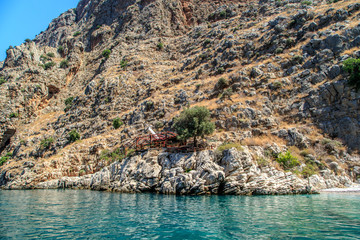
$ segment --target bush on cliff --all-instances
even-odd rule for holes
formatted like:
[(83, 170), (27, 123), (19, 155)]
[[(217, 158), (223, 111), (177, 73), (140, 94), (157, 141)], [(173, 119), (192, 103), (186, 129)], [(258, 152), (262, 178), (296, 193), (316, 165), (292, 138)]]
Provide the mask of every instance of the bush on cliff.
[(343, 63), (343, 69), (350, 74), (349, 80), (348, 82), (350, 86), (354, 87), (356, 91), (359, 91), (360, 89), (360, 58), (358, 59), (351, 58), (346, 60)]
[(277, 155), (276, 160), (285, 170), (288, 170), (300, 164), (300, 163), (297, 158), (292, 155), (288, 150), (286, 153), (281, 153)]
[(196, 106), (196, 107), (186, 109), (180, 113), (180, 116), (174, 119), (174, 124), (173, 126), (178, 134), (178, 138), (181, 140), (185, 140), (189, 138), (193, 138), (195, 147), (197, 143), (197, 137), (203, 137), (210, 134), (214, 132), (215, 127), (214, 123), (210, 122), (210, 112), (207, 108), (203, 107)]
[(75, 130), (71, 130), (69, 133), (68, 137), (68, 141), (71, 143), (76, 141), (80, 139), (80, 134)]
[(1, 166), (5, 163), (12, 157), (12, 153), (8, 152), (10, 153), (8, 153), (4, 156), (0, 158), (0, 166)]

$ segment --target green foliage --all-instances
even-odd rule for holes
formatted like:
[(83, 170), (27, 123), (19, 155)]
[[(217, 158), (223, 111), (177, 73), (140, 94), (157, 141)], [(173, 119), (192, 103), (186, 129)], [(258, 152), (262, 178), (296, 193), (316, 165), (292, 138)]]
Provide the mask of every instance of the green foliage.
[(20, 115), (17, 113), (13, 112), (9, 114), (9, 118), (16, 118)]
[(221, 74), (225, 72), (225, 69), (223, 67), (219, 67), (221, 68), (218, 68), (216, 72), (217, 74)]
[(80, 35), (82, 33), (78, 31), (74, 33), (73, 36), (74, 37), (76, 37)]
[(269, 163), (265, 158), (261, 157), (256, 159), (259, 166), (261, 167), (265, 167), (269, 165)]
[(75, 97), (70, 97), (65, 100), (65, 105), (72, 105), (74, 98)]
[(111, 53), (111, 50), (107, 49), (106, 49), (102, 52), (102, 56), (107, 59), (108, 59)]
[(360, 90), (360, 58), (357, 59), (352, 58), (345, 60), (343, 63), (343, 69), (350, 74), (349, 80), (348, 81), (349, 85), (353, 87), (358, 91)]
[(304, 0), (306, 1), (302, 1), (301, 4), (304, 5), (308, 5), (308, 6), (312, 5), (312, 1)]
[(46, 70), (50, 69), (57, 64), (55, 64), (55, 63), (51, 61), (52, 62), (48, 62), (43, 65), (44, 70)]
[(316, 168), (315, 166), (310, 164), (306, 164), (306, 165), (301, 172), (301, 174), (305, 177), (309, 177), (315, 174), (316, 174)]
[(66, 99), (65, 102), (66, 107), (65, 107), (64, 111), (66, 112), (71, 108), (73, 103), (74, 97), (70, 97)]
[(103, 160), (107, 161), (109, 163), (115, 162), (116, 161), (120, 161), (125, 158), (124, 154), (121, 151), (119, 147), (112, 152), (108, 150), (103, 150), (100, 155), (100, 159)]
[(219, 79), (215, 86), (215, 89), (219, 90), (222, 89), (226, 88), (229, 84), (227, 80), (226, 79), (222, 77), (222, 78)]
[(0, 77), (0, 85), (4, 84), (6, 81), (4, 78), (5, 77)]
[(44, 62), (43, 63), (49, 60), (47, 56), (45, 55), (41, 55), (40, 57), (40, 61)]
[(291, 62), (294, 64), (301, 64), (303, 61), (304, 60), (302, 56), (298, 55), (296, 55), (292, 57)]
[(121, 59), (120, 66), (122, 68), (126, 68), (128, 64), (128, 61), (127, 61), (123, 59), (122, 61)]
[(239, 151), (243, 151), (243, 148), (241, 144), (239, 143), (226, 143), (226, 142), (222, 144), (218, 147), (217, 147), (216, 151), (222, 153), (226, 150), (233, 148), (235, 148)]
[(76, 141), (80, 139), (80, 134), (74, 129), (70, 131), (68, 137), (68, 141), (71, 143)]
[(96, 29), (100, 29), (101, 27), (101, 25), (97, 25), (96, 28)]
[(28, 38), (24, 40), (26, 41), (24, 42), (28, 43), (32, 42), (32, 40)]
[(51, 58), (55, 57), (55, 54), (51, 52), (50, 52), (46, 54), (48, 55), (47, 56)]
[(160, 41), (157, 45), (157, 48), (158, 50), (162, 50), (164, 48), (164, 44), (161, 42)]
[(279, 54), (283, 52), (283, 49), (282, 48), (278, 48), (275, 50), (275, 54)]
[(186, 167), (185, 172), (188, 173), (193, 170), (191, 168), (187, 168)]
[(60, 52), (60, 54), (64, 53), (64, 47), (63, 46), (59, 46), (57, 50), (59, 54)]
[(55, 140), (51, 137), (49, 138), (48, 138), (41, 140), (40, 145), (40, 149), (44, 150), (49, 148), (52, 144), (54, 141)]
[(135, 153), (135, 149), (129, 149), (127, 152), (127, 153), (126, 157), (130, 157), (131, 156)]
[(210, 122), (210, 112), (207, 108), (203, 107), (195, 106), (196, 107), (186, 109), (180, 113), (180, 116), (174, 119), (174, 124), (173, 126), (178, 134), (179, 139), (184, 140), (193, 137), (194, 139), (194, 145), (196, 145), (196, 137), (200, 136), (203, 137), (210, 134), (214, 132), (215, 127), (214, 123)]
[(226, 88), (220, 96), (220, 99), (223, 100), (227, 98), (231, 100), (231, 96), (233, 93), (232, 88), (227, 88), (227, 90)]
[(145, 104), (145, 111), (150, 111), (154, 106), (154, 102), (152, 101), (146, 101)]
[(12, 153), (8, 152), (8, 153), (4, 155), (4, 156), (0, 158), (0, 166), (1, 166), (5, 163), (12, 157)]
[(155, 128), (158, 129), (162, 128), (164, 125), (164, 123), (160, 121), (157, 121), (154, 125)]
[(210, 39), (206, 39), (203, 44), (203, 47), (208, 47), (206, 46), (210, 45), (211, 41)]
[(63, 68), (64, 69), (68, 67), (69, 65), (68, 60), (62, 60), (60, 63), (60, 68)]
[(300, 164), (300, 163), (297, 158), (292, 155), (288, 150), (286, 153), (281, 153), (276, 157), (276, 161), (286, 170), (288, 170)]
[(116, 117), (113, 121), (113, 127), (116, 129), (120, 128), (123, 124), (123, 123), (119, 117), (117, 119)]

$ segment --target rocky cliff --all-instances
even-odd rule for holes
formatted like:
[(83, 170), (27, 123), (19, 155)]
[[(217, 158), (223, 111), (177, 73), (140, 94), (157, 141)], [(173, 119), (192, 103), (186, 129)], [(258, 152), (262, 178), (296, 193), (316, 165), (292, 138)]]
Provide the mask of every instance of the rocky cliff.
[[(236, 194), (304, 192), (308, 187), (319, 188), (349, 185), (360, 177), (360, 159), (357, 153), (360, 149), (360, 94), (347, 84), (348, 75), (341, 66), (347, 58), (360, 58), (360, 4), (353, 0), (345, 1), (232, 1), (162, 0), (81, 0), (76, 9), (71, 9), (52, 21), (47, 29), (31, 41), (7, 50), (7, 57), (0, 67), (0, 99), (1, 103), (0, 149), (1, 153), (0, 184), (3, 188), (23, 188), (72, 186), (80, 188), (109, 189), (128, 192), (153, 191), (164, 193), (232, 193)], [(189, 154), (158, 152), (151, 151), (121, 160), (113, 154), (125, 141), (144, 132), (145, 125), (150, 124), (159, 131), (171, 129), (173, 118), (186, 106), (205, 106), (209, 108), (217, 131), (207, 139), (215, 148), (230, 143), (241, 145), (243, 150), (226, 150), (222, 153), (203, 152)], [(285, 167), (276, 156), (287, 151), (298, 160), (298, 164), (291, 168)], [(119, 117), (124, 125), (115, 130), (112, 121)], [(70, 141), (69, 133), (79, 133), (80, 140)], [(234, 173), (228, 171), (229, 165), (236, 165)], [(201, 164), (209, 169), (207, 174)]]

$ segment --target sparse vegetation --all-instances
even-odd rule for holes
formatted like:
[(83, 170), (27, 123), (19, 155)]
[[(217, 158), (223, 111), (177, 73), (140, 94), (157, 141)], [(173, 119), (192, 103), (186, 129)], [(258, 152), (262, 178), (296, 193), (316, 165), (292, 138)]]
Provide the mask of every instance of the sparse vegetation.
[(77, 130), (74, 129), (70, 131), (68, 135), (68, 141), (71, 143), (76, 141), (80, 139), (80, 135), (77, 131)]
[(64, 47), (63, 46), (59, 46), (57, 50), (59, 52), (57, 53), (63, 54), (64, 52)]
[(32, 42), (32, 40), (28, 38), (24, 40), (26, 41), (24, 42), (28, 43)]
[(13, 112), (9, 114), (9, 118), (16, 118), (20, 115), (17, 113)]
[(53, 144), (54, 140), (51, 136), (50, 138), (48, 138), (41, 140), (40, 145), (40, 149), (43, 150), (49, 149), (49, 147)]
[(74, 33), (73, 36), (74, 37), (76, 37), (80, 35), (82, 33), (78, 31)]
[(157, 48), (158, 50), (162, 50), (164, 48), (164, 44), (161, 42), (160, 41), (157, 45)]
[(210, 112), (207, 108), (195, 106), (196, 107), (186, 109), (180, 113), (180, 116), (174, 119), (174, 124), (173, 126), (178, 134), (179, 139), (184, 140), (189, 138), (193, 138), (195, 147), (197, 144), (197, 137), (203, 137), (210, 134), (214, 132), (215, 127), (214, 123), (210, 122)]
[(1, 166), (6, 163), (10, 158), (11, 160), (12, 154), (13, 153), (8, 152), (8, 153), (1, 157), (0, 160), (0, 166)]
[(123, 59), (122, 61), (121, 59), (120, 66), (120, 67), (126, 69), (126, 68), (128, 64), (128, 62), (127, 61)]
[(42, 66), (44, 69), (45, 70), (51, 69), (52, 67), (56, 65), (55, 62), (51, 62), (53, 61), (49, 62), (48, 62), (42, 65)]
[(300, 3), (303, 5), (307, 5), (308, 6), (312, 5), (312, 2), (307, 0), (303, 1)]
[(70, 97), (66, 99), (65, 102), (66, 107), (65, 107), (64, 111), (66, 112), (71, 108), (73, 103), (74, 97)]
[(283, 52), (283, 49), (282, 48), (278, 48), (275, 50), (275, 54), (279, 54)]
[(276, 160), (285, 170), (289, 170), (296, 166), (300, 164), (300, 163), (297, 158), (293, 156), (290, 152), (290, 151), (285, 152), (287, 153), (281, 153), (277, 155)]
[(111, 53), (111, 50), (107, 49), (106, 49), (102, 52), (102, 56), (106, 59), (108, 59)]
[(68, 60), (62, 60), (60, 63), (60, 68), (63, 68), (64, 69), (68, 67), (69, 65)]
[(116, 129), (120, 128), (123, 124), (123, 123), (119, 117), (118, 117), (114, 119), (113, 122), (113, 127)]
[(226, 88), (220, 96), (220, 99), (223, 100), (227, 99), (226, 98), (230, 100), (231, 100), (231, 97), (233, 93), (232, 88), (227, 88), (227, 90)]
[(259, 166), (261, 167), (265, 167), (269, 165), (269, 163), (265, 158), (261, 157), (260, 157), (256, 159)]
[(346, 60), (343, 63), (343, 69), (350, 74), (350, 76), (348, 82), (349, 85), (355, 88), (356, 92), (360, 90), (360, 58), (357, 59), (351, 58)]
[(4, 78), (5, 77), (0, 77), (0, 85), (4, 84), (6, 81)]
[(46, 55), (51, 58), (55, 57), (55, 54), (51, 52), (47, 53)]
[(229, 85), (228, 81), (224, 78), (220, 78), (216, 84), (215, 87), (216, 90), (220, 90), (225, 88)]
[(108, 162), (108, 164), (116, 161), (120, 161), (125, 158), (125, 157), (119, 147), (112, 152), (108, 150), (107, 149), (102, 151), (100, 154), (100, 159)]

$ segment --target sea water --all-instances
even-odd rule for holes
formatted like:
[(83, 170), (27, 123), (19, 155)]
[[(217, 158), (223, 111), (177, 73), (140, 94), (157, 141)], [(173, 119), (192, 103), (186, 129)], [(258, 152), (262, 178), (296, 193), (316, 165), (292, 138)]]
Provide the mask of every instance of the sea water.
[(317, 195), (261, 196), (181, 196), (150, 194), (125, 194), (80, 190), (30, 190), (28, 191), (0, 191), (0, 239), (151, 239), (324, 239), (360, 239), (360, 194), (349, 194), (329, 193)]

